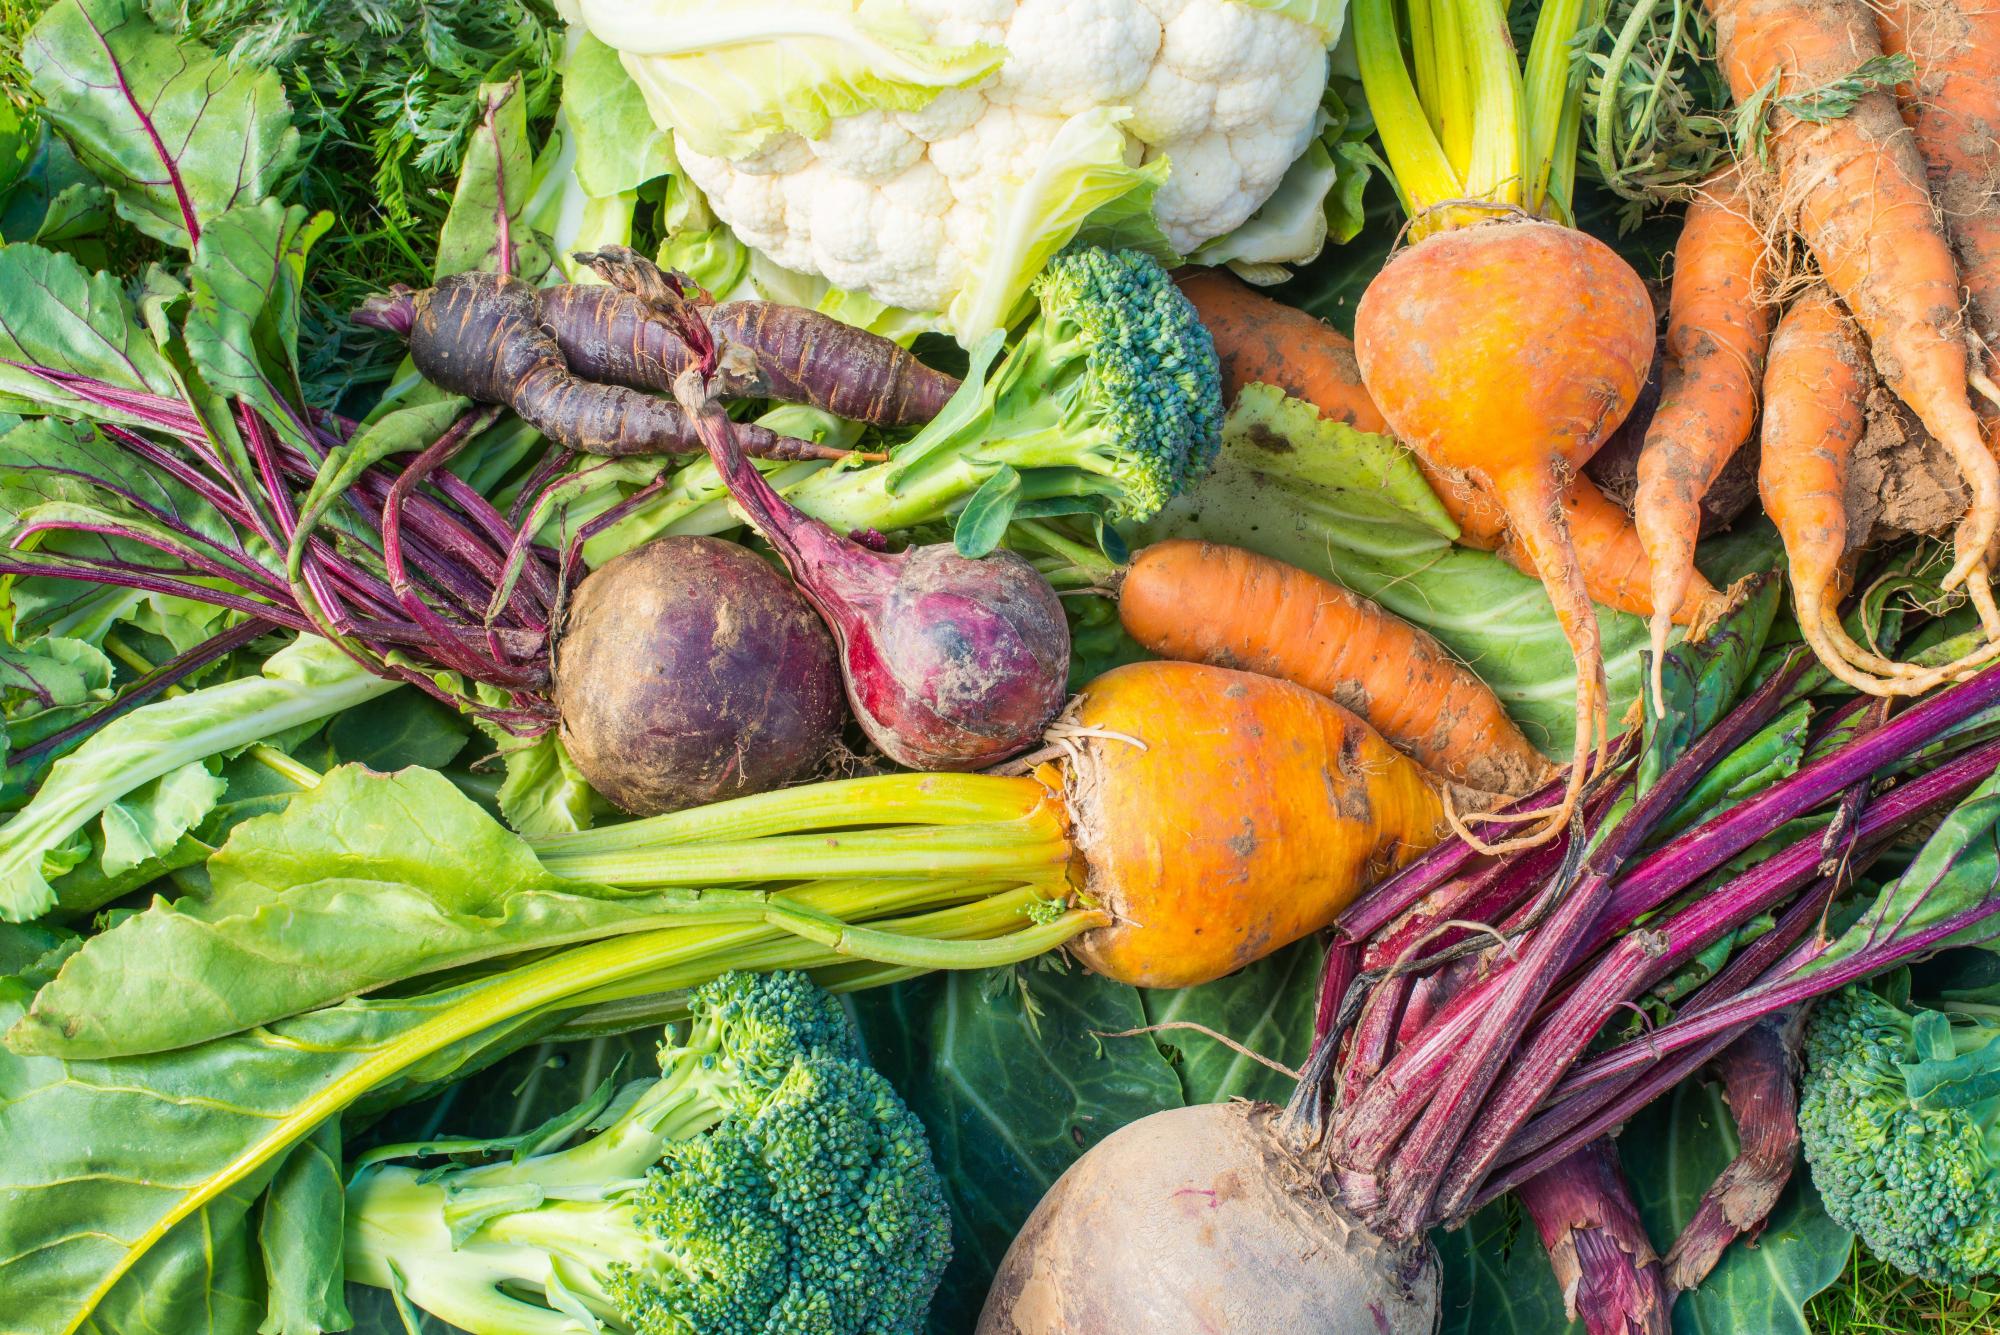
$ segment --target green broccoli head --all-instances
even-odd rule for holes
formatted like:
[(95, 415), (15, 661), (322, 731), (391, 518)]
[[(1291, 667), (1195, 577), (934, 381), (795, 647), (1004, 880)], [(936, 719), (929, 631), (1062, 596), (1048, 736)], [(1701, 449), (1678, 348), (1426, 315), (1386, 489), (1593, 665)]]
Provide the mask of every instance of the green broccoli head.
[(660, 1047), (661, 1079), (628, 1088), (611, 1104), (612, 1121), (592, 1139), (552, 1154), (426, 1173), (403, 1167), (374, 1168), (360, 1176), (349, 1197), (349, 1278), (401, 1288), (412, 1302), (478, 1335), (552, 1335), (585, 1318), (624, 1335), (862, 1335), (917, 1330), (949, 1256), (949, 1214), (921, 1125), (882, 1076), (862, 1060), (856, 1038), (838, 1003), (799, 974), (727, 974), (694, 993), (686, 1035)]
[(1832, 1217), (1858, 1234), (1873, 1253), (1910, 1273), (1946, 1283), (1966, 1283), (2000, 1272), (2000, 1058), (2000, 1030), (1989, 1020), (1924, 1009), (1906, 1010), (1869, 990), (1855, 986), (1821, 1001), (1808, 1030), (1800, 1118), (1801, 1141), (1816, 1184)]
[(1158, 263), (1142, 253), (1078, 245), (1059, 255), (1033, 283), (1040, 314), (1000, 374), (1002, 400), (995, 412), (996, 433), (1004, 437), (1011, 426), (1028, 425), (1074, 455), (1073, 465), (1117, 482), (1112, 519), (1144, 521), (1210, 467), (1220, 446), (1223, 411), (1220, 368), (1213, 341), (1190, 302)]
[(822, 470), (785, 493), (800, 510), (840, 531), (898, 531), (978, 514), (976, 540), (959, 524), (959, 550), (976, 556), (991, 548), (1011, 518), (1085, 513), (1100, 521), (1144, 521), (1207, 469), (1220, 448), (1223, 409), (1220, 367), (1212, 339), (1195, 310), (1159, 263), (1142, 253), (1077, 244), (1056, 257), (1033, 283), (1037, 311), (996, 366), (997, 340), (974, 349), (968, 381), (933, 422), (873, 467)]

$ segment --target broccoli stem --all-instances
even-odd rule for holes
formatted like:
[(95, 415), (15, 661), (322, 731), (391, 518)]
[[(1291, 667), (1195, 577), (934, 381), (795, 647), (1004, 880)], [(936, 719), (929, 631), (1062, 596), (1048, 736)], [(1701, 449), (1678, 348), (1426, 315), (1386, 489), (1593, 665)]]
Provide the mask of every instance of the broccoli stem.
[(458, 1328), (488, 1335), (573, 1335), (575, 1324), (569, 1317), (541, 1305), (517, 1300), (503, 1290), (500, 1283), (552, 1272), (548, 1256), (531, 1247), (479, 1246), (461, 1249), (454, 1245), (444, 1215), (445, 1194), (441, 1183), (421, 1181), (417, 1170), (389, 1165), (365, 1172), (348, 1189), (343, 1263), (349, 1280), (402, 1293), (409, 1301)]

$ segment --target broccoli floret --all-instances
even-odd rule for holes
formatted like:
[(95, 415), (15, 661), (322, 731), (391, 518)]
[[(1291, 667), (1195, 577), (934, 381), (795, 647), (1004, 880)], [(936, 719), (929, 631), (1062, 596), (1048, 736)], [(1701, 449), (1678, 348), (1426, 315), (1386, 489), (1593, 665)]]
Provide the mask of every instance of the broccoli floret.
[(918, 1330), (949, 1255), (949, 1212), (921, 1125), (882, 1076), (866, 1064), (840, 1005), (800, 974), (731, 973), (693, 992), (686, 1037), (661, 1045), (661, 1077), (627, 1085), (597, 1119), (604, 1129), (579, 1145), (518, 1159), (429, 1169), (370, 1161), (348, 1192), (347, 1277), (400, 1291), (410, 1302), (476, 1335), (553, 1335), (598, 1329), (631, 1335), (897, 1335)]
[(995, 499), (1030, 515), (1084, 509), (1118, 522), (1147, 520), (1211, 464), (1219, 448), (1223, 411), (1220, 368), (1212, 339), (1194, 309), (1160, 264), (1144, 254), (1078, 244), (1056, 257), (1032, 284), (1038, 311), (999, 365), (981, 378), (983, 348), (975, 353), (969, 382), (930, 425), (894, 451), (888, 462), (861, 469), (822, 471), (787, 493), (797, 507), (841, 531), (907, 529), (956, 515), (989, 482)]
[(1857, 986), (1822, 1000), (1806, 1034), (1806, 1063), (1799, 1121), (1804, 1152), (1830, 1216), (1856, 1232), (1873, 1253), (1909, 1273), (1948, 1283), (1970, 1282), (2000, 1272), (2000, 1047), (2000, 1028), (1988, 1017), (1922, 1009), (1906, 1010), (1872, 991)]

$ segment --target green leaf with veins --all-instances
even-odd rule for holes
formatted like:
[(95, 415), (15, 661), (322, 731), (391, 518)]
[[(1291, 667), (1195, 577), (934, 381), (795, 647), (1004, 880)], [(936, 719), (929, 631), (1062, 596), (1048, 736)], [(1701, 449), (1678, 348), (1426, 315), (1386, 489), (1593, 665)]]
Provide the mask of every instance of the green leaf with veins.
[[(295, 1146), (322, 1119), (307, 1104), (381, 1054), (390, 1043), (493, 984), (470, 984), (421, 997), (341, 1004), (244, 1035), (141, 1058), (72, 1062), (0, 1051), (0, 1143), (28, 1151), (10, 1159), (8, 1191), (0, 1192), (0, 1281), (9, 1329), (49, 1334), (82, 1330), (150, 1335), (252, 1335), (264, 1315), (263, 1273), (252, 1244), (249, 1210)], [(392, 1101), (407, 1082), (425, 1086), (539, 1034), (540, 1019), (507, 1020), (397, 1067), (372, 1097)], [(14, 1024), (32, 997), (20, 980), (0, 980), (0, 1024)], [(165, 1222), (204, 1197), (207, 1201), (175, 1225)], [(289, 1117), (309, 1120), (294, 1133), (280, 1125)], [(329, 1255), (338, 1243), (323, 1235), (315, 1243)]]
[(539, 837), (587, 829), (593, 824), (600, 801), (570, 757), (554, 729), (526, 742), (482, 723), (482, 729), (497, 743), (505, 775), (496, 798), (509, 826), (526, 837)]
[(1511, 1196), (1478, 1212), (1459, 1230), (1432, 1233), (1441, 1267), (1440, 1335), (1565, 1335), (1581, 1331), (1580, 1323), (1570, 1321), (1564, 1313), (1564, 1299), (1536, 1230)]
[(372, 675), (325, 641), (305, 636), (266, 661), (262, 675), (230, 681), (145, 705), (113, 721), (55, 764), (30, 803), (0, 826), (0, 919), (21, 922), (53, 908), (56, 901), (43, 862), (94, 817), (141, 786), (188, 763), (223, 754), (309, 720), (327, 717), (394, 688), (394, 684)]
[(278, 76), (253, 64), (230, 64), (197, 44), (173, 37), (150, 23), (143, 0), (62, 0), (43, 15), (24, 44), (22, 60), (48, 120), (70, 142), (82, 162), (112, 192), (119, 214), (157, 241), (184, 248), (193, 244), (186, 219), (191, 212), (200, 227), (240, 203), (253, 203), (271, 194), (297, 154), (298, 139)]
[(343, 1246), (344, 1194), (341, 1127), (338, 1119), (330, 1119), (286, 1155), (257, 1209), (257, 1243), (264, 1267), (269, 1308), (259, 1335), (314, 1335), (348, 1328), (350, 1319), (344, 1300)]
[(227, 785), (201, 761), (193, 761), (139, 786), (105, 808), (101, 818), (103, 843), (100, 861), (105, 875), (116, 876), (169, 853), (206, 815), (224, 793)]
[[(1180, 989), (1140, 991), (1147, 1025), (1197, 1023), (1236, 1042), (1246, 1049), (1296, 1070), (1304, 1063), (1310, 1051), (1324, 950), (1318, 940), (1308, 938), (1213, 983)], [(1174, 1065), (1187, 1104), (1201, 1104), (1245, 1098), (1281, 1104), (1290, 1096), (1294, 1081), (1206, 1034), (1191, 1030), (1167, 1029), (1151, 1035), (1149, 1041), (1175, 1051)]]
[(578, 26), (564, 66), (563, 116), (576, 141), (575, 175), (587, 195), (603, 198), (632, 190), (676, 168), (668, 134), (654, 122), (640, 90), (623, 68), (618, 53)]
[[(87, 377), (125, 389), (170, 397), (177, 395), (173, 373), (153, 343), (136, 323), (119, 283), (107, 274), (87, 272), (73, 256), (28, 244), (0, 245), (0, 290), (9, 296), (0, 306), (0, 359)], [(131, 423), (139, 420), (121, 411), (90, 404), (71, 392), (14, 366), (0, 366), (0, 409), (19, 413), (57, 411), (68, 415)]]
[(304, 209), (268, 199), (234, 208), (209, 223), (197, 245), (189, 275), (190, 296), (184, 330), (189, 357), (211, 390), (238, 398), (258, 408), (266, 420), (288, 441), (310, 452), (314, 447), (299, 424), (306, 410), (297, 370), (298, 310), (307, 252), (335, 221), (330, 213), (308, 217)]
[[(697, 891), (622, 892), (560, 879), (547, 871), (529, 848), (434, 771), (413, 768), (391, 776), (343, 765), (274, 814), (240, 823), (207, 865), (208, 893), (153, 905), (92, 939), (37, 996), (31, 1014), (5, 1038), (20, 1051), (95, 1058), (140, 1054), (219, 1037), (397, 982), (501, 956), (661, 925), (660, 918), (701, 899)], [(211, 980), (199, 989), (174, 984), (190, 977)]]
[(1091, 1145), (1130, 1121), (1182, 1102), (1180, 1081), (1152, 1041), (1096, 1038), (1147, 1023), (1137, 991), (1091, 974), (1025, 966), (1010, 972), (934, 975), (854, 998), (871, 1062), (888, 1076), (925, 1125), (952, 1206), (954, 1254), (930, 1314), (932, 1331), (969, 1331), (1004, 1250), (1048, 1187)]
[(528, 133), (524, 100), (518, 80), (481, 86), (479, 94), (485, 108), (484, 121), (468, 143), (452, 205), (439, 235), (434, 278), (471, 270), (496, 271), (501, 267), (501, 219), (506, 219), (512, 275), (531, 284), (539, 283), (554, 263), (548, 249), (523, 220), (532, 182), (533, 150)]

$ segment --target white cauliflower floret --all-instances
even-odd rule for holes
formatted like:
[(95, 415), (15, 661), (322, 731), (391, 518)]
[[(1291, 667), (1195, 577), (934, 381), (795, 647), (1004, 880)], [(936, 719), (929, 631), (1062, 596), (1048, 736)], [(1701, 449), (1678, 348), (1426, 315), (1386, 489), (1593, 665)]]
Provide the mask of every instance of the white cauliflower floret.
[(1211, 121), (1221, 85), (1192, 78), (1173, 65), (1162, 62), (1154, 65), (1131, 104), (1133, 113), (1126, 128), (1144, 143), (1153, 145), (1199, 136)]
[[(657, 77), (689, 106), (728, 106), (758, 98), (756, 41), (787, 44), (774, 69), (824, 71), (833, 94), (816, 120), (780, 116), (785, 90), (771, 91), (750, 125), (791, 128), (734, 132), (730, 124), (706, 126), (701, 141), (733, 156), (703, 155), (677, 130), (679, 162), (721, 220), (772, 260), (899, 306), (944, 312), (990, 252), (995, 221), (1011, 192), (1053, 160), (1050, 149), (1070, 118), (1109, 108), (1114, 122), (1063, 144), (1101, 145), (1104, 134), (1124, 137), (1127, 165), (1166, 161), (1167, 173), (1154, 198), (1154, 216), (1169, 245), (1185, 253), (1242, 225), (1270, 195), (1313, 135), (1332, 34), (1245, 0), (765, 0), (750, 45), (715, 67), (713, 88), (702, 83), (706, 57), (696, 50), (659, 58), (642, 49), (643, 23), (609, 4), (583, 7), (597, 34), (616, 48), (628, 34), (627, 67), (661, 58)], [(924, 84), (917, 67), (937, 53), (987, 47), (964, 74)], [(894, 97), (870, 91), (876, 78), (906, 81)], [(857, 67), (839, 62), (873, 50)]]
[(1137, 0), (1022, 0), (1006, 35), (1009, 58), (989, 96), (1033, 111), (1069, 115), (1097, 105), (1123, 104), (1143, 85), (1161, 43), (1161, 27), (1156, 15)]
[(897, 175), (924, 156), (925, 144), (884, 111), (872, 110), (833, 121), (824, 137), (807, 142), (811, 153), (825, 166), (848, 177), (870, 182), (885, 180)]

